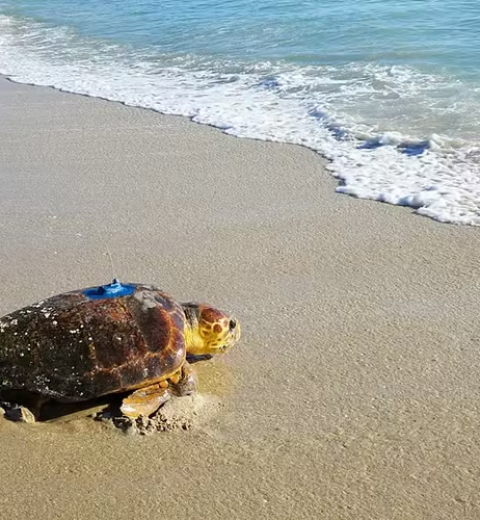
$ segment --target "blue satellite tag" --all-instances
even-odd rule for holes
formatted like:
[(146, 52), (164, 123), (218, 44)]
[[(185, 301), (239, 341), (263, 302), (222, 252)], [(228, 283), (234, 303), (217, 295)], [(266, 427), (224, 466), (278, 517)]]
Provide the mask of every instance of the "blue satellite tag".
[(86, 289), (83, 293), (87, 298), (92, 299), (98, 299), (113, 298), (131, 295), (135, 289), (135, 285), (126, 284), (122, 284), (115, 278), (112, 283), (106, 285), (88, 289)]

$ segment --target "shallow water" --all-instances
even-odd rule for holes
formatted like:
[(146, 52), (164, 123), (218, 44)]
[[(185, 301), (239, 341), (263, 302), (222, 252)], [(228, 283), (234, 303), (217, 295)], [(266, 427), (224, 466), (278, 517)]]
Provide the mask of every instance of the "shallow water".
[(280, 2), (243, 0), (228, 2), (209, 0), (189, 2), (146, 0), (72, 3), (65, 0), (0, 0), (0, 71), (18, 81), (46, 85), (190, 117), (199, 122), (217, 126), (234, 135), (296, 143), (311, 147), (330, 159), (332, 173), (343, 180), (337, 191), (360, 197), (415, 207), (419, 212), (445, 222), (480, 224), (480, 167), (479, 163), (480, 99), (480, 63), (477, 58), (480, 45), (480, 6), (472, 0), (458, 2), (432, 0), (399, 2), (370, 0)]

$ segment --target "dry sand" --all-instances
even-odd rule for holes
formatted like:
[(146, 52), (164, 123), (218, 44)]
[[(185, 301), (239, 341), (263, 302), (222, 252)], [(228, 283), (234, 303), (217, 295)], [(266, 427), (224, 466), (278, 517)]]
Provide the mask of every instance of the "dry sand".
[(19, 425), (0, 419), (0, 519), (231, 519), (480, 519), (480, 230), (443, 225), (414, 214), (412, 210), (336, 195), (335, 184), (318, 155), (305, 149), (279, 144), (236, 139), (184, 119), (47, 89), (0, 82), (0, 315), (63, 290), (108, 282), (112, 276), (105, 245), (111, 249), (116, 273), (122, 280), (156, 283), (181, 300), (202, 300), (235, 311), (244, 326), (242, 343), (221, 359), (197, 365), (200, 379), (200, 420), (193, 429), (144, 437), (127, 435), (89, 418), (59, 424)]

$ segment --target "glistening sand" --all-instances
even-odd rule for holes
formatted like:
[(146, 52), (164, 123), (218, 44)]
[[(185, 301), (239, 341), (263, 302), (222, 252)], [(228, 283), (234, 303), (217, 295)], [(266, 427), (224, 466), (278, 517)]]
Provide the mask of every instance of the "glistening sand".
[(67, 519), (236, 518), (381, 520), (479, 518), (480, 446), (480, 239), (477, 228), (442, 225), (404, 209), (334, 194), (334, 182), (315, 153), (298, 147), (232, 138), (184, 119), (36, 87), (0, 81), (0, 314), (65, 290), (109, 281), (112, 276), (105, 244), (111, 249), (117, 275), (123, 280), (156, 283), (181, 300), (202, 300), (235, 311), (243, 325), (243, 341), (222, 359), (199, 366), (200, 395), (216, 404), (200, 426), (187, 432), (162, 433), (149, 437), (127, 436), (87, 419), (62, 424), (20, 425), (0, 420), (0, 519)]

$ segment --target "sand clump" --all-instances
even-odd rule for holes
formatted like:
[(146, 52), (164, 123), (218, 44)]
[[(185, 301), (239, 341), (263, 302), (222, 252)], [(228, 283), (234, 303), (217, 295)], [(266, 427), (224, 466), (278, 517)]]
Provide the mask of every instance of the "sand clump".
[(159, 410), (149, 417), (141, 417), (134, 419), (128, 417), (115, 415), (107, 411), (96, 414), (95, 419), (104, 422), (109, 423), (130, 435), (149, 435), (161, 432), (169, 431), (190, 430), (201, 423), (208, 419), (214, 412), (218, 408), (218, 404), (214, 398), (198, 394), (171, 399), (161, 406)]

